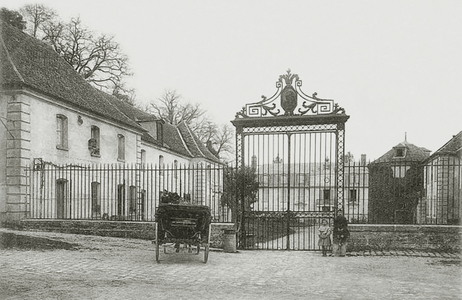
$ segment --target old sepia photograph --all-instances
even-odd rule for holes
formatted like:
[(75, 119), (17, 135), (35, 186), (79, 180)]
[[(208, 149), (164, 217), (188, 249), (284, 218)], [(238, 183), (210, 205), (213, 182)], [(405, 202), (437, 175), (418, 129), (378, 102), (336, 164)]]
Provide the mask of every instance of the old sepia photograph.
[(3, 0), (0, 4), (0, 300), (77, 299), (240, 299), (271, 300), (314, 299), (381, 300), (462, 299), (462, 0), (345, 1), (293, 0), (170, 0), (78, 0)]

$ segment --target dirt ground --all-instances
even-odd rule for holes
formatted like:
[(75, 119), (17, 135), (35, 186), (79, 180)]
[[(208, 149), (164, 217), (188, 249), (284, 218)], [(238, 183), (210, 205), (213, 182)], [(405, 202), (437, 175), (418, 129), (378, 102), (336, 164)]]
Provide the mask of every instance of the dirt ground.
[[(22, 232), (0, 229), (0, 235), (9, 234), (26, 236), (25, 240), (33, 241), (28, 246), (6, 245), (5, 238), (0, 239), (0, 281), (0, 299), (221, 299), (462, 299), (461, 279), (462, 279), (460, 254), (441, 254), (417, 253), (413, 255), (382, 255), (368, 256), (356, 255), (344, 257), (322, 257), (319, 252), (292, 251), (241, 251), (237, 253), (225, 253), (221, 251), (211, 251), (208, 262), (203, 264), (203, 251), (196, 256), (183, 249), (178, 255), (168, 248), (168, 254), (160, 253), (161, 262), (156, 264), (154, 248), (151, 241), (52, 233)], [(34, 248), (34, 244), (42, 246)]]

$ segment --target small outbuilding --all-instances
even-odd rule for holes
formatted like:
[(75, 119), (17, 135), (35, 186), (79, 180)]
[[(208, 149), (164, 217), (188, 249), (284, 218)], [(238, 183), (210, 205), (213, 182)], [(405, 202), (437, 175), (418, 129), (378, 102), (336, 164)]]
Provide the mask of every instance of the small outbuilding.
[(377, 224), (414, 224), (416, 221), (416, 216), (417, 206), (424, 190), (423, 163), (430, 156), (430, 150), (410, 143), (405, 139), (379, 158), (375, 160), (368, 165), (369, 171), (369, 203), (368, 208), (369, 222)]

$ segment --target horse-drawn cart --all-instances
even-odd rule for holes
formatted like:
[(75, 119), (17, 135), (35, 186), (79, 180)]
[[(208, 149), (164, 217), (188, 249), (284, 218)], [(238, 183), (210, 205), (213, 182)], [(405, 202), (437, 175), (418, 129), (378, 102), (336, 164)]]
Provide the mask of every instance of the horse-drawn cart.
[(191, 251), (191, 246), (196, 246), (196, 254), (199, 254), (201, 245), (204, 249), (204, 262), (206, 263), (208, 259), (211, 230), (211, 215), (209, 207), (200, 205), (168, 204), (160, 204), (156, 212), (156, 238), (155, 242), (156, 252), (156, 261), (159, 262), (160, 246), (164, 244), (164, 251), (166, 254), (166, 244), (173, 244), (179, 253), (180, 244), (187, 245)]

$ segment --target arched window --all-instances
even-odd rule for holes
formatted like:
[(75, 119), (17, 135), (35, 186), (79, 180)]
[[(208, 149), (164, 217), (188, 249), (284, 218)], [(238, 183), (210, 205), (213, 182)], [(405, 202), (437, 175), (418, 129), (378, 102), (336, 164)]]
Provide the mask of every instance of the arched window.
[(91, 125), (91, 138), (88, 143), (88, 145), (90, 152), (92, 156), (97, 156), (97, 158), (100, 154), (100, 131), (99, 127)]
[(56, 148), (63, 150), (68, 150), (68, 120), (66, 116), (59, 114), (57, 115), (56, 116), (56, 123), (57, 141)]
[(146, 152), (143, 148), (141, 151), (141, 164), (144, 165), (146, 164)]
[(118, 184), (117, 187), (117, 215), (120, 216), (124, 216), (125, 214), (125, 188), (124, 184)]
[(163, 175), (164, 162), (164, 158), (163, 155), (159, 155), (159, 174), (162, 175)]
[(136, 195), (136, 190), (137, 192), (136, 186), (130, 186), (129, 189), (129, 212), (132, 217), (131, 219), (133, 220), (133, 215), (136, 214), (136, 206), (137, 202)]
[(67, 179), (60, 178), (62, 179), (56, 179), (56, 218), (61, 219), (67, 218), (68, 217), (66, 208), (68, 207), (68, 197), (69, 193), (68, 188), (68, 183)]
[(123, 135), (119, 134), (118, 135), (118, 160), (120, 161), (124, 161), (125, 159), (125, 137)]
[(178, 176), (178, 161), (176, 160), (174, 160), (174, 166), (173, 164), (174, 170), (174, 178), (176, 179)]
[(101, 194), (100, 183), (98, 182), (92, 182), (91, 185), (91, 198), (92, 214), (92, 218), (99, 218), (101, 215)]

